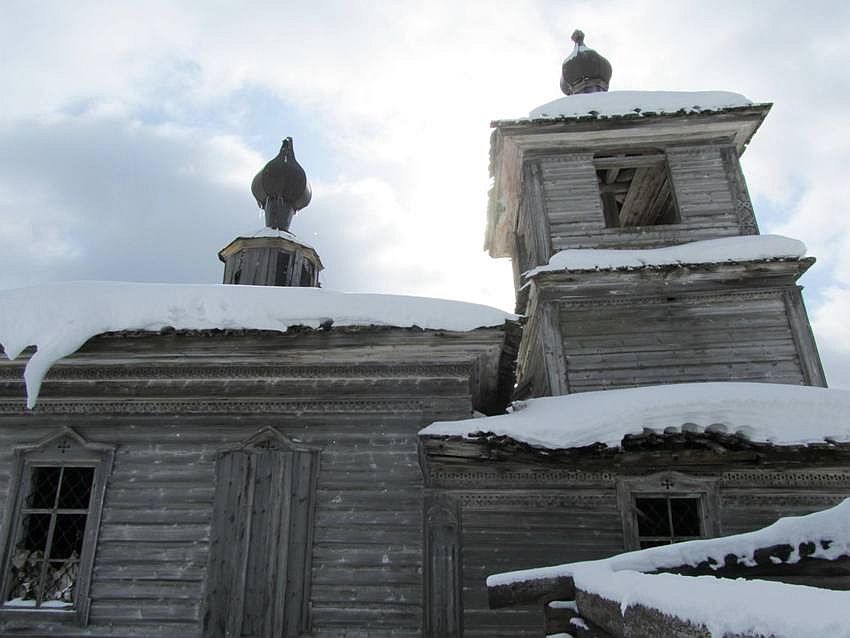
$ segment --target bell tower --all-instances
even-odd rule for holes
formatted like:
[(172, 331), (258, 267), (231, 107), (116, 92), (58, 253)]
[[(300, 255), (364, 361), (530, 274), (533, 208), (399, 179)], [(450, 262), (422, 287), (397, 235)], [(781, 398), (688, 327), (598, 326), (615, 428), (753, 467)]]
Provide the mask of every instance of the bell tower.
[(528, 118), (494, 121), (491, 139), (491, 188), (485, 245), (492, 256), (512, 258), (518, 311), (528, 316), (518, 360), (518, 398), (681, 382), (754, 381), (823, 386), (825, 379), (796, 280), (815, 262), (795, 240), (760, 235), (739, 158), (771, 107), (728, 92), (608, 91), (612, 64), (586, 44), (583, 32), (573, 33), (574, 49), (562, 65), (561, 87), (566, 96), (533, 110)]
[(259, 207), (265, 211), (265, 227), (261, 232), (249, 237), (238, 237), (219, 252), (219, 259), (225, 263), (223, 283), (249, 285), (319, 287), (318, 275), (323, 266), (315, 249), (298, 241), (289, 229), (294, 214), (311, 202), (311, 189), (304, 170), (295, 158), (292, 139), (288, 136), (283, 142), (279, 154), (266, 165), (253, 179), (251, 189)]

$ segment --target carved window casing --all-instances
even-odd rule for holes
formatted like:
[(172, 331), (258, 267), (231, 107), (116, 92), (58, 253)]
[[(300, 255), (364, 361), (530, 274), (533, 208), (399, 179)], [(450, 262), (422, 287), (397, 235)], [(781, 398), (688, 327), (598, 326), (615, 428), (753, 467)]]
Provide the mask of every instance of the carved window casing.
[(664, 472), (647, 476), (619, 479), (617, 483), (618, 502), (624, 529), (625, 549), (630, 550), (719, 535), (719, 514), (718, 478), (692, 476), (677, 472)]
[(9, 503), (3, 527), (2, 561), (3, 569), (1, 619), (6, 620), (28, 618), (61, 622), (87, 623), (90, 604), (89, 590), (106, 483), (114, 457), (114, 447), (88, 442), (71, 428), (64, 428), (35, 444), (16, 448)]
[(425, 544), (424, 550), (425, 620), (424, 636), (428, 638), (458, 638), (462, 637), (463, 615), (462, 597), (463, 593), (461, 523), (459, 502), (444, 493), (427, 494), (424, 502)]

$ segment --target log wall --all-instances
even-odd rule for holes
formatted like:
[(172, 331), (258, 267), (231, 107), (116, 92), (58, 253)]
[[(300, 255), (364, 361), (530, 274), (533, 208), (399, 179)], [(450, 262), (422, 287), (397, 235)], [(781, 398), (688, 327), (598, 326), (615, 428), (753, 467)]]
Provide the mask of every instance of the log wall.
[(739, 381), (763, 381), (796, 385), (806, 383), (785, 309), (783, 290), (766, 290), (760, 292), (704, 294), (698, 293), (586, 302), (563, 302), (557, 305), (570, 391), (576, 392), (668, 383), (734, 380)]
[(738, 182), (737, 154), (731, 144), (704, 144), (684, 147), (665, 147), (668, 171), (680, 218), (680, 223), (628, 228), (606, 228), (600, 193), (593, 161), (594, 153), (590, 151), (551, 155), (528, 161), (538, 163), (542, 178), (543, 204), (553, 252), (571, 248), (646, 248), (758, 232), (750, 220), (751, 208), (745, 186)]
[[(492, 574), (601, 558), (621, 553), (630, 547), (624, 517), (630, 514), (619, 492), (627, 483), (640, 493), (665, 493), (664, 481), (671, 478), (673, 494), (679, 485), (688, 492), (693, 481), (712, 486), (704, 498), (716, 500), (717, 506), (703, 510), (716, 520), (704, 520), (704, 528), (715, 530), (718, 536), (757, 530), (784, 516), (796, 516), (831, 507), (850, 496), (850, 472), (846, 468), (847, 449), (819, 451), (813, 448), (784, 452), (767, 447), (756, 454), (673, 450), (639, 453), (614, 452), (593, 460), (593, 453), (574, 453), (572, 459), (560, 461), (539, 451), (536, 460), (523, 461), (511, 446), (497, 442), (424, 437), (422, 441), (429, 491), (459, 502), (462, 525), (464, 636), (540, 636), (542, 625), (540, 600), (504, 601), (507, 607), (490, 609), (485, 581)], [(802, 577), (797, 582), (810, 585), (847, 587), (844, 572), (836, 579), (826, 572)]]
[(809, 258), (695, 266), (555, 272), (537, 275), (527, 288), (527, 321), (517, 363), (519, 398), (672, 383), (719, 381), (743, 381), (825, 386), (825, 377), (796, 280), (813, 261)]
[(110, 336), (96, 338), (76, 354), (55, 365), (45, 382), (37, 408), (30, 413), (23, 408), (22, 365), (16, 362), (0, 364), (0, 507), (7, 503), (12, 447), (34, 442), (67, 425), (87, 440), (116, 446), (114, 466), (108, 478), (92, 583), (90, 619), (87, 627), (5, 619), (0, 628), (5, 636), (201, 636), (218, 455), (269, 426), (299, 444), (320, 448), (309, 605), (313, 635), (420, 636), (423, 630), (423, 482), (417, 454), (417, 431), (435, 420), (464, 418), (481, 406), (475, 397), (484, 386), (491, 397), (503, 334), (501, 328), (456, 334), (419, 331), (363, 329), (334, 333), (218, 335)]

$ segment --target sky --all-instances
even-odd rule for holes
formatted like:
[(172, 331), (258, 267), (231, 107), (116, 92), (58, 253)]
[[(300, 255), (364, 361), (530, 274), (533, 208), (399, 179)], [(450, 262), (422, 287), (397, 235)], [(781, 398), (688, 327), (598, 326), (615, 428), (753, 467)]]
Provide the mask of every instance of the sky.
[(223, 270), (216, 253), (238, 235), (252, 234), (263, 226), (249, 181), (290, 135), (313, 188), (313, 203), (295, 216), (291, 231), (318, 250), (324, 262), (323, 286), (330, 289), (438, 296), (513, 308), (512, 276), (508, 261), (490, 259), (483, 251), (491, 120), (526, 116), (531, 109), (559, 97), (560, 64), (573, 47), (569, 36), (576, 27), (613, 64), (612, 90), (729, 90), (775, 106), (741, 159), (761, 231), (799, 237), (818, 261), (801, 281), (830, 386), (850, 388), (850, 333), (843, 320), (850, 315), (850, 215), (846, 214), (850, 163), (850, 5), (844, 2), (658, 2), (593, 0), (386, 1), (168, 2), (24, 2), (1, 0), (0, 11), (0, 289), (78, 279), (205, 283), (220, 282)]

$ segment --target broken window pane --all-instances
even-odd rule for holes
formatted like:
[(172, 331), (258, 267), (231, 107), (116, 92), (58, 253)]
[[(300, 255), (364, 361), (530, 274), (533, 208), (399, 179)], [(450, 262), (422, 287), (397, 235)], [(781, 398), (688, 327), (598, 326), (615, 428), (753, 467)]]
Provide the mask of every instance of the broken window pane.
[(17, 541), (12, 553), (9, 586), (6, 598), (6, 606), (63, 608), (73, 606), (74, 591), (88, 516), (94, 477), (94, 467), (56, 466), (37, 466), (30, 469), (29, 491), (25, 498), (18, 525)]

